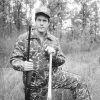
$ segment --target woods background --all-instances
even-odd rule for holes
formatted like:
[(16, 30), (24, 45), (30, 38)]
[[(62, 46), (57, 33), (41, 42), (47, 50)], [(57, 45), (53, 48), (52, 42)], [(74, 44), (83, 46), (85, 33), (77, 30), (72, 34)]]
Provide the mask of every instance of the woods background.
[[(93, 99), (94, 100), (99, 100), (100, 98), (100, 9), (99, 4), (100, 6), (100, 0), (0, 0), (0, 100), (23, 100), (24, 96), (22, 90), (22, 86), (23, 84), (21, 83), (22, 77), (21, 79), (22, 73), (20, 72), (14, 71), (9, 63), (10, 54), (12, 53), (13, 47), (17, 37), (21, 34), (27, 31), (28, 31), (28, 27), (31, 21), (34, 29), (34, 12), (36, 8), (37, 7), (41, 5), (47, 5), (51, 10), (50, 30), (52, 34), (59, 38), (61, 45), (63, 51), (66, 56), (66, 62), (63, 66), (63, 70), (71, 72), (77, 74), (81, 76), (83, 80), (85, 80), (87, 84)], [(31, 17), (29, 16), (32, 15)], [(65, 100), (67, 99), (62, 99)]]

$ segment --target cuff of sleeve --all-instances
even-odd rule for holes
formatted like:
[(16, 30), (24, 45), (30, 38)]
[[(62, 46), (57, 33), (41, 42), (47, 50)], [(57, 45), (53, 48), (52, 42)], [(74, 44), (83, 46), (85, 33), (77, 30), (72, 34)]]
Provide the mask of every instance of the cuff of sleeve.
[(19, 60), (21, 61), (17, 60), (13, 60), (15, 61), (12, 61), (13, 68), (18, 71), (24, 71), (23, 61)]
[(22, 66), (13, 66), (14, 69), (18, 71), (24, 71), (24, 67)]

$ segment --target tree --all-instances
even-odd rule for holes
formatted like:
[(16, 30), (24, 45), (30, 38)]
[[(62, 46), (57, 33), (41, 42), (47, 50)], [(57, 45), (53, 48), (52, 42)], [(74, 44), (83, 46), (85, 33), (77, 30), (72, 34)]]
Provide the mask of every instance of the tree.
[(21, 17), (22, 13), (22, 11), (21, 13), (22, 7), (21, 2), (17, 0), (16, 2), (15, 0), (15, 6), (13, 8), (13, 12), (14, 22), (18, 30), (20, 30), (21, 26), (22, 22), (21, 24), (22, 16)]
[(51, 32), (56, 34), (55, 35), (59, 37), (61, 41), (62, 35), (62, 23), (64, 19), (65, 21), (67, 13), (66, 11), (66, 7), (67, 1), (61, 0), (41, 0), (43, 4), (43, 5), (47, 5), (50, 10), (51, 10), (51, 14), (50, 27), (50, 31), (53, 31)]
[[(81, 42), (83, 42), (82, 45), (82, 47), (85, 47), (84, 44), (89, 46), (86, 47), (89, 49), (92, 47), (92, 42), (93, 44), (96, 40), (96, 35), (98, 32), (99, 27), (99, 23), (98, 10), (97, 1), (93, 1), (92, 3), (92, 0), (82, 0), (84, 1), (79, 0), (75, 0), (76, 2), (81, 4), (81, 9), (79, 13), (80, 14), (75, 15), (73, 19), (72, 18), (72, 22), (74, 30), (74, 37), (76, 33), (80, 34), (81, 32)], [(78, 30), (81, 29), (81, 31)], [(78, 34), (77, 36), (79, 36)]]
[(98, 33), (99, 27), (99, 18), (98, 14), (99, 16), (98, 11), (97, 2), (96, 1), (94, 2), (90, 5), (91, 9), (90, 23), (90, 34), (92, 38), (92, 42), (93, 41), (95, 40), (96, 42), (96, 34)]
[(7, 26), (7, 20), (8, 12), (7, 14), (9, 1), (7, 0), (0, 0), (0, 25), (1, 33), (1, 37), (5, 37), (5, 32), (4, 34), (5, 29)]

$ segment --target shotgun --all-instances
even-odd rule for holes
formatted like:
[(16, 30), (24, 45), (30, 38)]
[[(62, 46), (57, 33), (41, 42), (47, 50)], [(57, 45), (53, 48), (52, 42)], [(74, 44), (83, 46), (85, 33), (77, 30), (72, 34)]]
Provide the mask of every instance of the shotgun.
[[(26, 74), (25, 87), (25, 100), (30, 100), (30, 85), (31, 79), (33, 72), (34, 71), (26, 71), (25, 74)], [(27, 61), (29, 61), (30, 48), (30, 44), (31, 34), (31, 26), (30, 24), (29, 29), (28, 41), (27, 54)]]

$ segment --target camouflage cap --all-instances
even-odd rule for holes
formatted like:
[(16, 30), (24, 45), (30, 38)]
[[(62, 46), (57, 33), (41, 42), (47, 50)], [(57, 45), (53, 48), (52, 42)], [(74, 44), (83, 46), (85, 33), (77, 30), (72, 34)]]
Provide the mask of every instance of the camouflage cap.
[(41, 14), (42, 13), (46, 15), (50, 18), (50, 9), (45, 6), (43, 6), (37, 9), (36, 10), (35, 17), (37, 14)]

